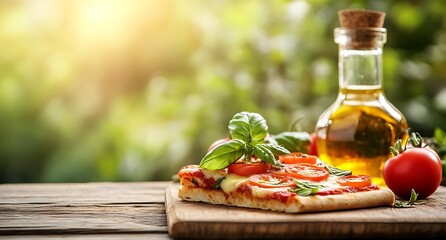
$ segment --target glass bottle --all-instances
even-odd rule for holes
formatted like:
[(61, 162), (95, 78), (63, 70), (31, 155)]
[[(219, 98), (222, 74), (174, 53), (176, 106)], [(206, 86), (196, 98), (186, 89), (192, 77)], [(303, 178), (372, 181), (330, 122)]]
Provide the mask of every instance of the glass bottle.
[(394, 145), (397, 139), (407, 140), (408, 134), (408, 125), (405, 118), (385, 97), (382, 86), (382, 52), (383, 46), (386, 41), (386, 29), (377, 27), (348, 28), (340, 27), (335, 29), (335, 41), (339, 46), (339, 91), (336, 101), (319, 117), (315, 129), (317, 136), (317, 145), (319, 156), (322, 160), (339, 168), (352, 170), (355, 175), (363, 174), (371, 176), (374, 183), (381, 185), (385, 185), (382, 175), (383, 166), (386, 160), (392, 156), (389, 147)]

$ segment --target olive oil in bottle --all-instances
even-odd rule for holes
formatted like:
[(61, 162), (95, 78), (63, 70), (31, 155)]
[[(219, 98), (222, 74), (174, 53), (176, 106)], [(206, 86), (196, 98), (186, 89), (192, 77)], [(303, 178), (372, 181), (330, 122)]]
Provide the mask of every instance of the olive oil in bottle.
[[(328, 163), (342, 169), (352, 170), (355, 175), (363, 174), (371, 176), (374, 183), (385, 185), (382, 175), (383, 166), (386, 160), (391, 157), (390, 146), (393, 146), (398, 139), (406, 140), (408, 127), (405, 117), (385, 98), (382, 86), (382, 48), (386, 40), (386, 29), (382, 28), (384, 14), (376, 11), (362, 10), (345, 10), (339, 12), (342, 27), (335, 29), (335, 42), (339, 44), (339, 92), (336, 100), (319, 118), (315, 128), (319, 157)], [(375, 19), (379, 23), (374, 23)]]

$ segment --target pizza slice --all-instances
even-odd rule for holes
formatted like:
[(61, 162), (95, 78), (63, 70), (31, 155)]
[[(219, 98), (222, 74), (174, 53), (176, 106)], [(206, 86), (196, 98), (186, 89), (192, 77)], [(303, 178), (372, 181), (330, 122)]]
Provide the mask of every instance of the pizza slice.
[(211, 147), (199, 165), (189, 165), (181, 168), (178, 174), (181, 183), (178, 194), (180, 199), (187, 201), (192, 201), (231, 206), (252, 208), (292, 213), (329, 211), (393, 205), (395, 200), (394, 194), (388, 189), (372, 183), (369, 176), (361, 175), (352, 175), (351, 171), (341, 170), (325, 163), (316, 156), (306, 154), (301, 152), (309, 142), (309, 135), (286, 133), (272, 138), (267, 132), (266, 122), (259, 114), (243, 112), (235, 115), (229, 124), (230, 136)]

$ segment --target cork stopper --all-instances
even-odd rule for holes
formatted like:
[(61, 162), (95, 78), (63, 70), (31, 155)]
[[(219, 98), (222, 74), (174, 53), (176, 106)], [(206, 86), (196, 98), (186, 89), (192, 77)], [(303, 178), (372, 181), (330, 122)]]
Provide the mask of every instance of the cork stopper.
[(382, 46), (386, 41), (386, 29), (383, 28), (385, 13), (380, 11), (361, 9), (345, 9), (338, 12), (341, 27), (335, 29), (335, 41), (345, 47), (353, 49), (368, 49)]
[(382, 28), (384, 23), (385, 13), (380, 11), (361, 9), (345, 9), (338, 12), (341, 27), (351, 28), (355, 28), (372, 27)]

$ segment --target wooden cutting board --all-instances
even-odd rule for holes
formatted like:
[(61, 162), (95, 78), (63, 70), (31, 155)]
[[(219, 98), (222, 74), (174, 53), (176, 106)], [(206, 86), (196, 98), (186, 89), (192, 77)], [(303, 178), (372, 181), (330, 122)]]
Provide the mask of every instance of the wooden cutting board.
[(371, 238), (375, 239), (385, 237), (389, 238), (401, 237), (414, 238), (419, 237), (423, 239), (430, 238), (440, 238), (446, 236), (446, 187), (440, 186), (436, 192), (422, 204), (417, 205), (411, 208), (400, 208), (384, 207), (354, 210), (319, 213), (294, 214), (280, 213), (270, 211), (213, 205), (209, 204), (182, 201), (177, 197), (179, 184), (171, 183), (166, 190), (166, 211), (170, 238), (200, 238), (204, 239), (229, 238), (301, 238), (305, 239), (338, 238)]

